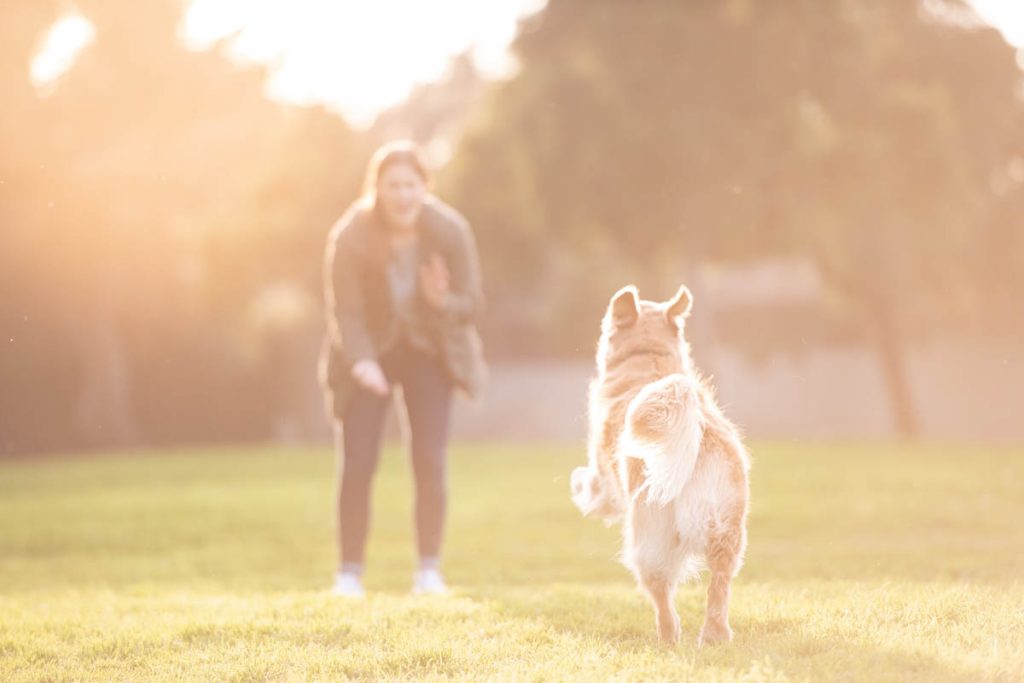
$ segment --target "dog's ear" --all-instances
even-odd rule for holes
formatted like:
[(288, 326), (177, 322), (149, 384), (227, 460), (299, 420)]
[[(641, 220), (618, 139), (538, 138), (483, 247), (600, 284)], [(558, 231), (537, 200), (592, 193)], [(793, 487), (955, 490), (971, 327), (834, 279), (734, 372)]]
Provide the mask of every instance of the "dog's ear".
[(636, 322), (639, 316), (638, 291), (634, 285), (629, 285), (619, 290), (612, 298), (609, 306), (608, 313), (613, 323), (617, 326), (626, 326), (631, 325)]
[(679, 288), (675, 295), (668, 303), (666, 313), (670, 320), (674, 320), (679, 317), (687, 317), (690, 313), (692, 306), (692, 296), (689, 289), (684, 285)]

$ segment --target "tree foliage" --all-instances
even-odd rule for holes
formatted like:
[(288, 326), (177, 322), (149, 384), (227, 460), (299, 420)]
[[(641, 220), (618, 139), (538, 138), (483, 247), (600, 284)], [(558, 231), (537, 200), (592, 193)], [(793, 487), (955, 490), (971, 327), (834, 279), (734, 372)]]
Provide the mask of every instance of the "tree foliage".
[(907, 336), (966, 320), (1004, 320), (1024, 262), (1024, 237), (1020, 229), (1021, 171), (1024, 155), (1024, 120), (1017, 94), (1021, 78), (1012, 51), (993, 30), (969, 31), (945, 24), (915, 1), (651, 2), (552, 0), (545, 12), (524, 29), (517, 46), (522, 72), (493, 93), (488, 114), (463, 144), (450, 177), (458, 201), (484, 235), (493, 287), (498, 294), (545, 303), (533, 311), (539, 328), (560, 332), (546, 341), (562, 351), (583, 347), (607, 294), (626, 281), (637, 281), (665, 296), (701, 262), (793, 254), (812, 259), (843, 311), (880, 353), (902, 430), (912, 432), (914, 421), (904, 377), (902, 350)]
[[(96, 26), (96, 37), (46, 97), (34, 92), (27, 78), (30, 59), (47, 27), (59, 17), (60, 4), (25, 0), (5, 8), (0, 77), (9, 99), (0, 116), (4, 241), (0, 262), (13, 286), (1, 288), (0, 313), (5, 344), (0, 395), (0, 429), (9, 450), (156, 439), (239, 438), (267, 430), (283, 372), (312, 374), (312, 366), (279, 368), (280, 356), (265, 356), (272, 315), (311, 315), (309, 323), (293, 330), (299, 344), (318, 334), (321, 249), (327, 228), (357, 190), (366, 143), (336, 117), (321, 110), (288, 108), (264, 98), (262, 70), (233, 64), (218, 51), (192, 52), (183, 47), (177, 33), (183, 7), (178, 1), (116, 2), (84, 0), (77, 7)], [(292, 312), (282, 311), (276, 291), (290, 292)]]

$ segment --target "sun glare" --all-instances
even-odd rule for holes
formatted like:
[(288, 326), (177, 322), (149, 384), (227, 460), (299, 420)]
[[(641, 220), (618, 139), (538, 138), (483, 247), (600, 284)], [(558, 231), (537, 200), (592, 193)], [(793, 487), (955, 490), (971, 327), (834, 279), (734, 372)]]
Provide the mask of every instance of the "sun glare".
[(513, 65), (507, 49), (515, 35), (518, 19), (543, 7), (544, 0), (492, 0), (486, 3), (472, 0), (377, 0), (371, 3), (339, 2), (316, 0), (192, 0), (182, 24), (182, 38), (191, 49), (208, 49), (222, 40), (232, 58), (269, 65), (270, 73), (266, 88), (269, 97), (298, 104), (322, 103), (342, 113), (353, 126), (367, 126), (380, 111), (403, 100), (415, 84), (435, 80), (443, 75), (453, 56), (470, 50), (479, 68), (490, 76), (507, 73)]
[(969, 0), (971, 4), (979, 16), (988, 23), (1000, 30), (1007, 42), (1020, 49), (1024, 49), (1024, 0)]
[(74, 63), (80, 52), (95, 39), (95, 26), (86, 18), (77, 14), (70, 14), (63, 17), (54, 24), (46, 34), (39, 49), (31, 61), (29, 72), (31, 83), (38, 89), (44, 89), (59, 79)]
[[(469, 51), (480, 70), (492, 77), (509, 73), (515, 65), (508, 50), (520, 19), (541, 9), (547, 0), (433, 0), (379, 0), (363, 3), (328, 0), (191, 0), (181, 24), (181, 39), (190, 50), (208, 50), (220, 43), (234, 60), (267, 65), (269, 72), (266, 88), (268, 97), (296, 104), (323, 104), (340, 113), (355, 127), (367, 127), (381, 111), (402, 101), (416, 84), (436, 80), (444, 74), (453, 56)], [(68, 13), (49, 28), (29, 66), (30, 82), (44, 95), (72, 67), (80, 52), (95, 39), (95, 27), (85, 16)], [(1009, 43), (1024, 50), (1024, 0), (969, 0), (980, 18), (999, 29)]]

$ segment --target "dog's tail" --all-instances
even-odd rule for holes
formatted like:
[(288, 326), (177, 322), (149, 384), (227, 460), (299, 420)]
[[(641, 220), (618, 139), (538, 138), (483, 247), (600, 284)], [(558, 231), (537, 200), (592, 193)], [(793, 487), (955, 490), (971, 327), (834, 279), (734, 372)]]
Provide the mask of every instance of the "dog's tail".
[(665, 377), (644, 387), (631, 401), (628, 408), (621, 446), (623, 455), (642, 459), (645, 465), (646, 478), (642, 488), (650, 502), (664, 506), (679, 496), (691, 476), (697, 461), (704, 430), (703, 414), (700, 405), (699, 387), (695, 379), (677, 373)]

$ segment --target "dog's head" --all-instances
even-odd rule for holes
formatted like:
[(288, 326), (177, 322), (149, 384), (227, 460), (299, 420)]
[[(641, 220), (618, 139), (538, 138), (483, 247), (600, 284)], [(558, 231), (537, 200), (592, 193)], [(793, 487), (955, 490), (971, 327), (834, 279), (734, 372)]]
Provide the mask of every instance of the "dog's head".
[(668, 353), (686, 356), (684, 333), (685, 320), (689, 314), (692, 306), (692, 296), (687, 286), (681, 286), (673, 298), (665, 302), (653, 302), (640, 299), (636, 286), (630, 285), (621, 289), (612, 297), (602, 322), (602, 332), (598, 356), (599, 362), (606, 362), (614, 357), (625, 354), (656, 353)]

